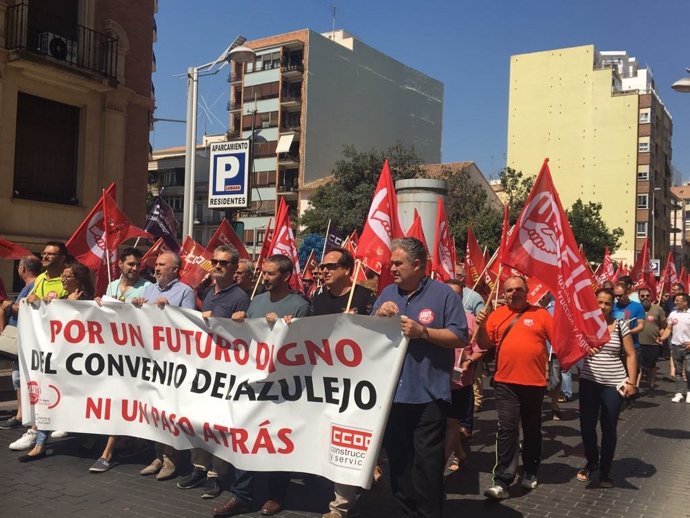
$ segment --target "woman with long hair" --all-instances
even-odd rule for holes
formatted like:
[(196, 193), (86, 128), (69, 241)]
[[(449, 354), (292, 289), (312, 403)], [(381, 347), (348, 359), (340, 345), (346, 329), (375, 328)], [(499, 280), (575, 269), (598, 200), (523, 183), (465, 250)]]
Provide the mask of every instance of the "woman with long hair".
[[(72, 262), (67, 264), (60, 277), (63, 287), (67, 293), (67, 300), (92, 300), (95, 292), (90, 270), (85, 266), (78, 262)], [(27, 462), (41, 459), (46, 456), (46, 445), (48, 434), (45, 430), (38, 429), (36, 435), (36, 441), (33, 449), (26, 454), (19, 457), (19, 462)], [(47, 298), (42, 301), (47, 304), (51, 302), (51, 298)], [(61, 436), (65, 436), (64, 432), (60, 432)]]
[[(587, 463), (577, 474), (577, 479), (584, 482), (589, 481), (593, 473), (599, 470), (599, 487), (606, 488), (614, 486), (610, 476), (611, 465), (614, 457), (617, 439), (617, 423), (624, 399), (632, 396), (636, 393), (635, 381), (628, 378), (626, 372), (637, 373), (637, 358), (627, 322), (613, 319), (612, 310), (615, 296), (610, 288), (601, 288), (596, 291), (597, 302), (606, 319), (611, 340), (600, 348), (593, 351), (584, 361), (580, 376), (579, 395), (580, 427)], [(597, 430), (597, 421), (601, 427), (601, 446), (598, 445)], [(621, 347), (625, 354), (625, 367), (621, 358)]]

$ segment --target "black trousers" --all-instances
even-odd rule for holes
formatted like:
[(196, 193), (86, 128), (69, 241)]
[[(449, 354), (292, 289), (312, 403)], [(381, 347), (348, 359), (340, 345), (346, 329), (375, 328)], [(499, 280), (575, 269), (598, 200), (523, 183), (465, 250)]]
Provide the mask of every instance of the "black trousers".
[(441, 401), (433, 401), (428, 403), (418, 404), (394, 403), (391, 409), (384, 438), (384, 442), (390, 465), (392, 492), (401, 505), (405, 516), (438, 518), (442, 517), (443, 497), (443, 470), (446, 458), (444, 447), (446, 423), (445, 413), (448, 403)]
[(493, 472), (495, 484), (499, 484), (507, 490), (515, 479), (518, 463), (519, 441), (519, 424), (522, 423), (523, 439), (522, 458), (524, 472), (536, 476), (540, 465), (542, 451), (541, 412), (542, 403), (546, 387), (520, 385), (496, 382), (495, 387), (495, 399), (498, 417), (498, 429), (496, 437), (496, 464)]

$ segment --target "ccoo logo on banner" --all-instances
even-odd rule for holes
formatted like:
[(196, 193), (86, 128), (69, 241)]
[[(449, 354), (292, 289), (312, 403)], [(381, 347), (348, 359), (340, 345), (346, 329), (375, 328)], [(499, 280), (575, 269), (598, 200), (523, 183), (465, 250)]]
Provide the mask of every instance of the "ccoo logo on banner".
[(246, 208), (249, 204), (249, 140), (227, 142), (215, 142), (210, 145), (209, 197), (208, 206), (213, 209), (228, 208)]

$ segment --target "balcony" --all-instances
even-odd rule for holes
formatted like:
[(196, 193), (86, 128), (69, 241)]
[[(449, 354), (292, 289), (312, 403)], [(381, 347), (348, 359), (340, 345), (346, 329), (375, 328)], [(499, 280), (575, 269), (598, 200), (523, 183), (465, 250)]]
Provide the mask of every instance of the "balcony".
[(30, 24), (29, 6), (23, 3), (6, 7), (5, 49), (14, 51), (10, 56), (10, 60), (22, 59), (31, 59), (36, 56), (47, 62), (77, 70), (95, 73), (116, 82), (117, 73), (118, 39), (76, 24), (73, 39), (45, 30), (39, 30)]
[(287, 111), (296, 111), (301, 109), (302, 101), (300, 93), (290, 92), (284, 92), (281, 94), (280, 101), (281, 107)]
[(285, 167), (295, 167), (299, 166), (300, 160), (300, 156), (298, 152), (288, 152), (284, 153), (278, 153), (278, 165)]
[(282, 76), (286, 79), (296, 79), (301, 78), (304, 70), (304, 67), (301, 62), (293, 62), (287, 61), (282, 63), (281, 64), (281, 72)]
[(227, 106), (227, 111), (238, 111), (240, 110), (242, 105), (241, 101), (228, 101)]

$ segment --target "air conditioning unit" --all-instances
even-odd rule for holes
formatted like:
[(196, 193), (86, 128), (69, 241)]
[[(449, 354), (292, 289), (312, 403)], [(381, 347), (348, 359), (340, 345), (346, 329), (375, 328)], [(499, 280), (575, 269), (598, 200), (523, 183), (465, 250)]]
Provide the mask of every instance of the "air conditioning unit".
[(52, 32), (44, 32), (39, 34), (39, 52), (51, 56), (56, 59), (73, 63), (77, 63), (77, 50), (78, 46), (77, 42), (68, 39)]

